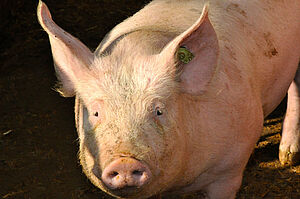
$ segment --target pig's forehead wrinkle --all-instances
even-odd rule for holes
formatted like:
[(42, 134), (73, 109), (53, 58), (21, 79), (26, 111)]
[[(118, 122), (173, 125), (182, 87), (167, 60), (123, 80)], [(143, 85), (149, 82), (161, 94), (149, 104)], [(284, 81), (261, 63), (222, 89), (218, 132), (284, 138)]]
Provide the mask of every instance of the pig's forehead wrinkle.
[[(154, 52), (158, 53), (162, 50), (165, 45), (176, 36), (178, 35), (178, 33), (163, 31), (159, 30), (154, 27), (150, 26), (146, 26), (144, 27), (140, 27), (123, 33), (118, 35), (111, 35), (111, 32), (108, 33), (101, 42), (97, 48), (94, 53), (97, 56), (106, 56), (112, 53), (112, 51), (116, 48), (120, 48), (118, 45), (122, 43), (125, 47), (138, 45), (143, 46), (140, 50), (142, 51), (144, 50), (144, 46), (145, 44), (149, 46), (149, 48), (155, 48)], [(157, 46), (157, 41), (160, 45)], [(107, 46), (104, 49), (103, 46)]]
[[(104, 56), (110, 53), (114, 47), (115, 47), (118, 42), (128, 35), (136, 31), (139, 31), (134, 29), (134, 30), (129, 31), (121, 33), (121, 34), (116, 35), (112, 35), (112, 31), (108, 32), (100, 43), (95, 51), (95, 55), (98, 56)], [(103, 49), (103, 45), (104, 47), (106, 44), (106, 48)]]
[(116, 38), (112, 41), (110, 41), (110, 44), (104, 49), (102, 49), (103, 45), (109, 40), (110, 40), (110, 34), (108, 33), (99, 45), (95, 51), (95, 53), (94, 54), (99, 57), (107, 56), (111, 54), (113, 50), (118, 43), (120, 41), (125, 37), (133, 32), (135, 31), (133, 31), (131, 32), (125, 33)]
[[(122, 34), (114, 38), (111, 38), (111, 34), (109, 33), (106, 35), (97, 48), (94, 53), (96, 57), (103, 57), (111, 55), (114, 50), (116, 49), (116, 50), (124, 48), (127, 48), (133, 45), (125, 41), (126, 42), (125, 46), (123, 41), (125, 37), (138, 30), (133, 30), (133, 31)], [(107, 46), (104, 50), (103, 47), (105, 45)]]

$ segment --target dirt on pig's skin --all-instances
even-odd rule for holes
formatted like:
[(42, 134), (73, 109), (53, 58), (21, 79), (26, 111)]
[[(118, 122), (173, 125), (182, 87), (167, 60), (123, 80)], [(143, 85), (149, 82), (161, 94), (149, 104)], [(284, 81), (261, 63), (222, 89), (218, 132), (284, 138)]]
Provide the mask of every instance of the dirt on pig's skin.
[[(36, 8), (38, 1), (12, 0), (2, 0), (0, 4), (1, 11), (6, 10), (0, 14), (0, 113), (0, 199), (13, 199), (17, 198), (34, 199), (60, 198), (77, 199), (107, 199), (111, 198), (92, 185), (83, 174), (77, 159), (77, 153), (78, 149), (73, 110), (74, 99), (61, 97), (53, 89), (56, 79), (47, 34), (43, 32), (36, 19)], [(285, 102), (266, 120), (263, 134), (255, 149), (244, 174), (243, 183), (237, 196), (238, 199), (267, 198), (293, 199), (300, 198), (300, 166), (288, 167), (281, 166), (278, 160), (278, 150), (280, 138), (281, 124), (285, 108)], [(108, 31), (117, 24), (143, 7), (150, 0), (87, 0), (83, 1), (69, 0), (45, 0), (52, 12), (53, 18), (60, 26), (80, 39), (93, 50)], [(186, 199), (195, 199), (198, 195), (187, 195), (180, 197)], [(172, 198), (180, 198), (176, 196)]]

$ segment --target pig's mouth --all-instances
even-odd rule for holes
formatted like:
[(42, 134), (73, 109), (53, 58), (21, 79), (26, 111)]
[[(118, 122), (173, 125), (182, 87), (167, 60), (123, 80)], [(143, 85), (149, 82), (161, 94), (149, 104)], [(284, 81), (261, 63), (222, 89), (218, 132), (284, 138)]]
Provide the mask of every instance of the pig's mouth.
[(116, 189), (114, 190), (108, 189), (108, 192), (113, 195), (118, 197), (125, 198), (136, 198), (138, 194), (139, 196), (142, 191), (143, 193), (144, 188), (140, 188), (131, 186), (126, 186), (128, 187), (124, 187), (120, 189)]

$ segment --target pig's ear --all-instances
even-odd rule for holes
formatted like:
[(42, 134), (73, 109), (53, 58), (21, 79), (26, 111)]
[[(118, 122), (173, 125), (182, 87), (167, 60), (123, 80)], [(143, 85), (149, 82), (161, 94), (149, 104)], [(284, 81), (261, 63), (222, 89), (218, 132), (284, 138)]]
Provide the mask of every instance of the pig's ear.
[(179, 76), (181, 87), (183, 92), (188, 93), (194, 95), (200, 95), (206, 91), (207, 87), (213, 76), (216, 70), (217, 60), (219, 49), (219, 47), (216, 33), (208, 17), (208, 5), (205, 5), (203, 9), (202, 13), (200, 17), (191, 27), (171, 41), (164, 49), (160, 54), (161, 58), (166, 65), (175, 64), (178, 68)]
[(77, 82), (79, 77), (82, 76), (92, 62), (93, 56), (92, 52), (82, 43), (77, 39), (62, 29), (56, 24), (55, 24), (47, 7), (42, 1), (39, 1), (37, 12), (39, 22), (43, 28), (48, 34), (51, 45), (55, 68), (58, 78), (62, 84), (59, 92), (66, 97), (71, 97), (75, 95), (75, 82)]

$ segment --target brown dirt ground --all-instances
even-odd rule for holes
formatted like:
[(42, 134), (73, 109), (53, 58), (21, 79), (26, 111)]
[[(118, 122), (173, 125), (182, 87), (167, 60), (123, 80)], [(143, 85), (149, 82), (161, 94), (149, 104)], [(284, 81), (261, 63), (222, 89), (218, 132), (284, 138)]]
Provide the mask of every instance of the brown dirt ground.
[[(74, 126), (73, 99), (62, 98), (52, 89), (56, 80), (54, 72), (48, 39), (46, 34), (37, 23), (36, 12), (37, 1), (29, 0), (1, 0), (0, 5), (0, 140), (0, 198), (5, 199), (23, 198), (28, 199), (69, 198), (76, 199), (111, 198), (93, 186), (82, 173), (77, 158), (77, 137)], [(264, 132), (248, 164), (240, 191), (237, 196), (238, 199), (261, 198), (295, 199), (300, 197), (300, 166), (288, 167), (281, 166), (277, 158), (282, 118), (285, 106), (284, 102), (278, 110), (265, 122)], [(83, 1), (69, 0), (45, 0), (49, 7), (56, 22), (65, 29), (80, 39), (92, 49), (96, 48), (101, 39), (111, 28), (141, 8), (148, 0), (87, 0)], [(185, 196), (184, 198), (197, 198), (193, 196)]]

